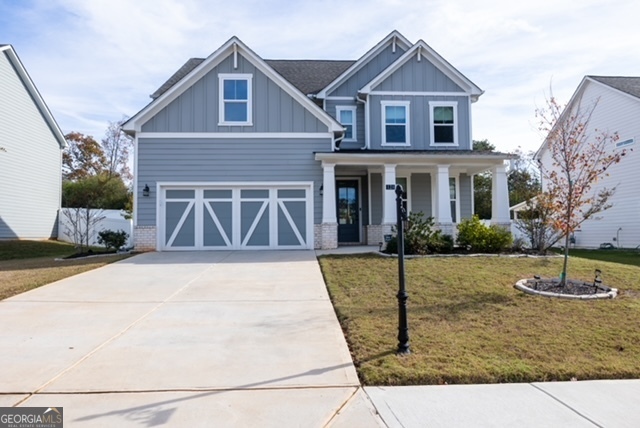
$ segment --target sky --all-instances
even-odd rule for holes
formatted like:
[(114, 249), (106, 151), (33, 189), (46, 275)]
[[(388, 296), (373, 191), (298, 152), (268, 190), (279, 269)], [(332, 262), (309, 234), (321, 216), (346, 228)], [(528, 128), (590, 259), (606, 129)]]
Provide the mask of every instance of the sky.
[(535, 151), (544, 137), (536, 130), (535, 109), (543, 107), (550, 92), (562, 102), (567, 102), (585, 75), (640, 76), (640, 58), (638, 54), (640, 3), (627, 0), (543, 0), (529, 1), (495, 0), (233, 0), (0, 0), (0, 44), (12, 44), (64, 133), (76, 131), (101, 139), (109, 123), (135, 114), (150, 101), (149, 96), (190, 57), (207, 57), (234, 34), (264, 59), (357, 59), (392, 31), (397, 30), (413, 43), (422, 39), (468, 78), (485, 91), (473, 108), (473, 139), (487, 139), (502, 152)]

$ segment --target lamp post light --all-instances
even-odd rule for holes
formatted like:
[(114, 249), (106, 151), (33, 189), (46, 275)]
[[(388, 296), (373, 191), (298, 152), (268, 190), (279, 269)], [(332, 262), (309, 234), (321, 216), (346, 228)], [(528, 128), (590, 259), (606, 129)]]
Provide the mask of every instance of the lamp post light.
[(398, 303), (399, 322), (398, 327), (398, 343), (397, 354), (405, 355), (410, 353), (407, 312), (407, 303), (408, 295), (406, 291), (405, 284), (404, 251), (404, 223), (407, 219), (407, 214), (403, 204), (406, 195), (401, 185), (397, 185), (395, 190), (396, 196), (397, 226), (398, 266), (399, 290), (397, 295)]

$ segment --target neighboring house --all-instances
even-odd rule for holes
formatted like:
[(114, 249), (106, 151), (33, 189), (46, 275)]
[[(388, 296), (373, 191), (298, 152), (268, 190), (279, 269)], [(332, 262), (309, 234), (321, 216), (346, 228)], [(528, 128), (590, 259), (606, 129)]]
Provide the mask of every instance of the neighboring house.
[(374, 244), (382, 242), (396, 220), (394, 187), (398, 182), (408, 191), (407, 209), (433, 216), (438, 227), (451, 234), (459, 220), (473, 216), (473, 175), (488, 170), (494, 171), (493, 223), (509, 224), (508, 192), (504, 162), (510, 155), (472, 151), (471, 106), (483, 92), (421, 40), (413, 44), (395, 30), (356, 61), (264, 60), (234, 36), (206, 59), (191, 59), (152, 95), (153, 101), (122, 126), (135, 140), (134, 242), (137, 248), (162, 250), (334, 248), (343, 244)]
[[(618, 247), (634, 248), (640, 245), (640, 225), (637, 218), (640, 213), (640, 176), (636, 169), (640, 164), (640, 154), (636, 143), (640, 136), (640, 77), (619, 77), (585, 76), (564, 111), (571, 111), (580, 107), (587, 108), (597, 102), (586, 131), (588, 135), (596, 136), (596, 129), (611, 134), (618, 132), (619, 139), (610, 146), (611, 151), (626, 149), (626, 154), (619, 163), (611, 166), (607, 171), (608, 175), (599, 180), (594, 189), (615, 187), (616, 191), (610, 201), (612, 207), (596, 215), (591, 219), (584, 222), (574, 235), (576, 247), (597, 247), (606, 242)], [(543, 165), (549, 168), (551, 164), (550, 154), (545, 141), (534, 157)], [(543, 178), (543, 189), (546, 182)]]
[(45, 239), (57, 236), (57, 219), (61, 201), (61, 174), (62, 150), (66, 145), (65, 138), (13, 48), (11, 45), (0, 45), (0, 146), (5, 150), (0, 152), (0, 239)]

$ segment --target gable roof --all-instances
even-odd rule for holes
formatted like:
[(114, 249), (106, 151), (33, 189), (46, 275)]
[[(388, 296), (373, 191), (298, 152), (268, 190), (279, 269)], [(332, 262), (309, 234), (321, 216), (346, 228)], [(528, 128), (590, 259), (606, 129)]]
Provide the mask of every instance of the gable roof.
[[(286, 79), (305, 95), (314, 94), (323, 88), (355, 62), (351, 60), (263, 60), (283, 77)], [(183, 78), (192, 70), (205, 60), (202, 58), (191, 58), (151, 95), (151, 99), (156, 99)]]
[[(608, 87), (615, 92), (622, 93), (622, 95), (632, 97), (638, 101), (640, 98), (640, 77), (601, 76), (585, 75), (577, 88), (564, 108), (556, 124), (561, 122), (566, 113), (575, 103), (580, 101), (588, 83), (594, 83), (597, 85), (603, 85)], [(534, 159), (540, 159), (547, 147), (548, 135), (534, 155)]]
[[(208, 57), (201, 61), (189, 61), (165, 83), (169, 86), (165, 91), (127, 121), (122, 126), (125, 132), (132, 134), (141, 130), (141, 126), (151, 117), (156, 114), (229, 56), (236, 52), (240, 54), (305, 108), (319, 120), (328, 126), (329, 132), (344, 133), (344, 128), (336, 120), (318, 106), (292, 84), (278, 73), (274, 69), (236, 37), (234, 36)], [(167, 83), (173, 79), (177, 80), (175, 84)], [(183, 77), (179, 76), (186, 72)]]
[(65, 148), (67, 144), (64, 136), (53, 116), (19, 58), (11, 44), (0, 44), (0, 52), (5, 53), (8, 59), (16, 71), (19, 77), (32, 98), (41, 114), (59, 145), (61, 149)]
[(465, 91), (465, 93), (470, 95), (473, 103), (485, 92), (481, 89), (449, 63), (421, 39), (416, 43), (400, 57), (362, 88), (359, 92), (366, 94), (371, 92), (377, 85), (381, 83), (408, 61), (415, 56), (420, 55), (430, 62)]
[(324, 98), (333, 90), (363, 67), (373, 58), (377, 55), (390, 44), (397, 44), (405, 49), (405, 50), (410, 48), (411, 44), (402, 34), (395, 30), (394, 30), (375, 46), (366, 53), (341, 74), (334, 79), (316, 94), (317, 98)]
[(586, 77), (591, 79), (638, 98), (640, 98), (640, 77), (632, 77), (610, 76), (590, 76), (592, 75)]

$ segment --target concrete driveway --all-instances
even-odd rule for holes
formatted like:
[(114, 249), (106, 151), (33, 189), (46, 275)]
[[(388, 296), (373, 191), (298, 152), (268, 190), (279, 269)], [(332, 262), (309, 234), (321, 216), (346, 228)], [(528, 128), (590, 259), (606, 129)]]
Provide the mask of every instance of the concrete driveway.
[(361, 390), (349, 352), (331, 304), (313, 251), (207, 252), (148, 253), (66, 279), (0, 302), (0, 406), (33, 406), (64, 407), (65, 426), (279, 426), (371, 426), (382, 425), (365, 394)]

